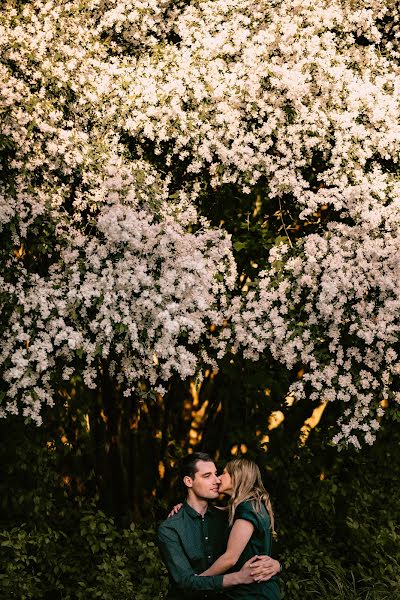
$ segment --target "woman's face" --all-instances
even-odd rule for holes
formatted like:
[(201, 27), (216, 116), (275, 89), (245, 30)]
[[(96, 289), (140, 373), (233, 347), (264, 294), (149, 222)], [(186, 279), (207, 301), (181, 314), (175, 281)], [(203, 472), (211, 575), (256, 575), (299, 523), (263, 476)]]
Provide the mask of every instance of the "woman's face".
[(221, 476), (220, 474), (220, 478), (219, 493), (223, 493), (226, 494), (231, 495), (233, 490), (232, 487), (232, 482), (230, 474), (227, 471), (225, 467)]

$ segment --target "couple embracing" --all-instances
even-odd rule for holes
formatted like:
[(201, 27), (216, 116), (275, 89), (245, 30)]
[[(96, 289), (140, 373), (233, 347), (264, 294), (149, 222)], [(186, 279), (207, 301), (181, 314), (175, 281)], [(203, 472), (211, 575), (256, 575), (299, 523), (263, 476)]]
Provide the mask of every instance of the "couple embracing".
[[(188, 598), (202, 600), (277, 600), (281, 598), (276, 574), (281, 570), (280, 563), (270, 557), (272, 543), (273, 515), (269, 496), (263, 485), (259, 469), (254, 462), (243, 458), (228, 462), (222, 474), (218, 475), (214, 462), (207, 454), (198, 452), (187, 456), (181, 463), (181, 476), (187, 492), (186, 502), (160, 525), (158, 532), (159, 547), (170, 576), (170, 588), (167, 600), (183, 600)], [(209, 503), (218, 498), (219, 494), (230, 495), (227, 509), (219, 508)]]

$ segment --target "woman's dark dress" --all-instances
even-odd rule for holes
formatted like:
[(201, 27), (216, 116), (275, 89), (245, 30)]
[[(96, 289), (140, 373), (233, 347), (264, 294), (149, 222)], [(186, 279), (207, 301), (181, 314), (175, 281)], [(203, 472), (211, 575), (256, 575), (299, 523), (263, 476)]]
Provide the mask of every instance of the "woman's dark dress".
[[(236, 571), (240, 569), (244, 563), (255, 555), (260, 555), (265, 554), (270, 556), (272, 547), (272, 535), (270, 527), (270, 519), (267, 511), (263, 505), (259, 513), (254, 508), (253, 501), (249, 500), (241, 503), (236, 508), (234, 520), (239, 519), (243, 519), (248, 521), (253, 524), (254, 530), (250, 539), (233, 570)], [(277, 576), (273, 576), (270, 580), (266, 582), (243, 585), (239, 585), (226, 590), (227, 597), (233, 600), (280, 600), (281, 598)]]

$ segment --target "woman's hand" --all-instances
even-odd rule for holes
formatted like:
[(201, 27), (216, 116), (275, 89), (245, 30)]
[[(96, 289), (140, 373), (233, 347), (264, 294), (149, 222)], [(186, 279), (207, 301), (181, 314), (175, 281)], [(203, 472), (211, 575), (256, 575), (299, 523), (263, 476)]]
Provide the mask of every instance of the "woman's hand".
[(256, 557), (253, 557), (254, 561), (251, 566), (251, 573), (254, 581), (259, 582), (267, 581), (282, 570), (278, 561), (266, 555), (260, 555)]
[(168, 518), (172, 517), (174, 514), (178, 513), (181, 508), (183, 505), (183, 503), (179, 503), (175, 505), (174, 506), (168, 515)]

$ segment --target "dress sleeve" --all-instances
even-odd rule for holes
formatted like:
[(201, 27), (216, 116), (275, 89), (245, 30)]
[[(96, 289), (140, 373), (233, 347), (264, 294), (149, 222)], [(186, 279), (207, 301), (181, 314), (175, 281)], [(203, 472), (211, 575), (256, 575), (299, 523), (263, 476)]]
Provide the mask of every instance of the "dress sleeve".
[(255, 510), (249, 500), (238, 505), (235, 512), (234, 520), (238, 519), (242, 519), (248, 521), (253, 524), (255, 531), (258, 531), (260, 527), (259, 519)]

